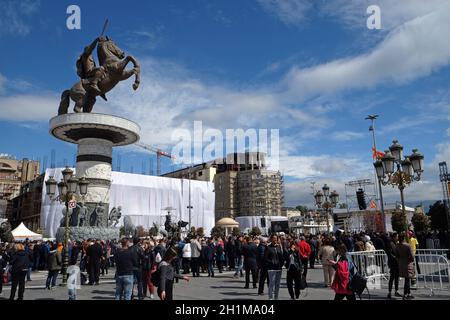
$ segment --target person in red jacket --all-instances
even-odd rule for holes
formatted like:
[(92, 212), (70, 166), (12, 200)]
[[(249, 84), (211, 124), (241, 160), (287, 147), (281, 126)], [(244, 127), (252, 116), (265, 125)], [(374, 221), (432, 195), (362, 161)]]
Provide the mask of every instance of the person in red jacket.
[(306, 279), (307, 273), (307, 271), (308, 267), (307, 267), (309, 259), (311, 252), (311, 248), (309, 244), (305, 241), (305, 237), (303, 235), (301, 238), (300, 236), (299, 251), (301, 260), (304, 267), (303, 274), (303, 275)]

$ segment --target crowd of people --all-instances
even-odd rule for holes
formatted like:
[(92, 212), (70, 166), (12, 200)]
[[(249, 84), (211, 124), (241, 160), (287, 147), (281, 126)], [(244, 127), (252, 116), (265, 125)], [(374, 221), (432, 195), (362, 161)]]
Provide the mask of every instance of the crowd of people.
[[(270, 238), (245, 235), (207, 238), (196, 235), (180, 239), (152, 238), (122, 238), (120, 242), (91, 239), (81, 242), (70, 242), (68, 249), (68, 266), (78, 266), (81, 273), (81, 283), (88, 285), (99, 285), (101, 275), (108, 274), (110, 268), (114, 267), (116, 286), (115, 299), (154, 299), (156, 295), (162, 300), (173, 300), (173, 285), (181, 279), (189, 282), (191, 273), (193, 278), (201, 276), (215, 277), (216, 272), (232, 271), (237, 278), (242, 277), (244, 288), (257, 290), (258, 295), (265, 295), (266, 288), (269, 299), (278, 299), (283, 268), (286, 269), (286, 283), (290, 299), (299, 299), (301, 291), (308, 286), (308, 269), (315, 268), (316, 264), (321, 264), (323, 271), (323, 285), (334, 290), (336, 300), (344, 299), (353, 300), (357, 298), (349, 285), (357, 269), (348, 252), (383, 250), (387, 253), (390, 276), (388, 298), (392, 298), (392, 290), (394, 285), (394, 296), (412, 299), (410, 282), (414, 280), (414, 259), (417, 248), (428, 248), (436, 242), (437, 234), (416, 235), (412, 232), (405, 234), (363, 233), (351, 234), (339, 232), (317, 235), (296, 236), (272, 234)], [(18, 287), (18, 300), (24, 299), (25, 281), (32, 281), (30, 273), (34, 270), (47, 270), (46, 290), (52, 290), (56, 285), (57, 279), (62, 270), (64, 249), (63, 244), (52, 241), (23, 242), (25, 243), (5, 244), (0, 245), (0, 265), (1, 269), (0, 294), (4, 282), (11, 282), (10, 299), (14, 299)], [(406, 278), (403, 294), (399, 293), (399, 277)], [(441, 247), (448, 247), (447, 239), (440, 239)], [(71, 299), (75, 299), (76, 295), (73, 289), (69, 294)]]

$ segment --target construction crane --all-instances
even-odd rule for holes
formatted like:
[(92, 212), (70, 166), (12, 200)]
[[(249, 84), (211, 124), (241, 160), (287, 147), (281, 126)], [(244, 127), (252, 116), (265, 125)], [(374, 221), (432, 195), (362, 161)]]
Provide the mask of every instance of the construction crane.
[(173, 156), (169, 153), (162, 150), (158, 148), (156, 148), (147, 144), (139, 142), (135, 144), (148, 151), (156, 153), (157, 157), (157, 175), (160, 176), (161, 174), (161, 156), (163, 156), (171, 159), (175, 159), (175, 156)]

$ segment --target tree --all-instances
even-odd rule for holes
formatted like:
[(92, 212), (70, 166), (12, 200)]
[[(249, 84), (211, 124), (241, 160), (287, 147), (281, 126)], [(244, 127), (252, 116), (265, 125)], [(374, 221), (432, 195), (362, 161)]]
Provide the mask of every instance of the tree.
[(251, 230), (249, 234), (252, 236), (259, 236), (261, 235), (261, 231), (259, 227), (255, 226), (251, 229)]
[(343, 203), (339, 204), (339, 209), (347, 209), (347, 204), (346, 203)]
[(432, 205), (431, 205), (429, 210), (428, 213), (429, 218), (430, 216), (431, 224), (431, 229), (434, 230), (444, 230), (448, 229), (447, 222), (447, 214), (446, 210), (445, 205), (442, 201), (437, 201)]
[(429, 230), (430, 224), (429, 218), (422, 212), (417, 212), (413, 214), (412, 221), (411, 221), (414, 227), (414, 230), (416, 233), (421, 232), (426, 232)]
[(300, 211), (300, 212), (304, 214), (308, 212), (309, 209), (305, 206), (302, 205), (298, 205), (297, 207), (296, 205), (296, 209)]
[(391, 221), (392, 229), (398, 233), (404, 232), (406, 228), (405, 229), (405, 225), (404, 216), (402, 211), (394, 211), (392, 214)]
[(239, 236), (241, 233), (239, 228), (238, 227), (234, 227), (232, 231), (232, 235), (235, 236)]
[(225, 231), (222, 227), (218, 227), (216, 226), (211, 229), (211, 237), (215, 238), (213, 237), (219, 238), (219, 237), (223, 238), (225, 235)]

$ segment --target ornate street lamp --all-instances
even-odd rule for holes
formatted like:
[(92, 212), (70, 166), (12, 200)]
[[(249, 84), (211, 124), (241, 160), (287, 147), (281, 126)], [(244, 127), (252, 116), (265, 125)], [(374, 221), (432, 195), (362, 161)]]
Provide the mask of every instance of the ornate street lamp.
[(63, 182), (67, 184), (69, 179), (71, 178), (73, 174), (73, 169), (72, 171), (69, 167), (65, 166), (67, 167), (62, 171), (63, 177)]
[(323, 196), (324, 196), (322, 192), (321, 191), (317, 191), (317, 192), (314, 197), (315, 197), (316, 203), (316, 204), (320, 206), (322, 204), (323, 200)]
[(323, 193), (325, 197), (328, 197), (329, 195), (330, 189), (327, 184), (324, 184), (324, 186), (322, 188)]
[(56, 191), (56, 189), (57, 183), (53, 176), (50, 176), (48, 180), (45, 182), (46, 186), (46, 193), (51, 197), (55, 195)]
[(78, 179), (74, 176), (71, 176), (67, 182), (68, 188), (68, 192), (72, 193), (76, 193), (78, 185)]
[(336, 207), (337, 204), (339, 200), (339, 194), (334, 190), (330, 195), (330, 190), (329, 186), (326, 184), (322, 187), (322, 191), (318, 190), (314, 196), (316, 203), (316, 205), (320, 208), (325, 209), (326, 214), (327, 226), (327, 232), (330, 232), (329, 214), (332, 208)]
[[(57, 200), (65, 204), (65, 229), (63, 259), (63, 269), (62, 267), (63, 278), (62, 285), (67, 285), (67, 270), (69, 262), (68, 251), (68, 242), (70, 237), (69, 216), (69, 201), (76, 199), (78, 189), (82, 198), (87, 194), (89, 182), (83, 177), (79, 180), (73, 175), (74, 171), (67, 167), (61, 172), (63, 177), (58, 184), (52, 175), (45, 183), (46, 185), (46, 191), (51, 200)], [(58, 196), (54, 198), (56, 191), (56, 186), (58, 189)]]
[(89, 183), (85, 177), (82, 177), (78, 182), (79, 190), (82, 197), (86, 196)]
[(378, 159), (374, 164), (379, 182), (383, 185), (390, 185), (394, 187), (397, 186), (400, 192), (402, 208), (402, 212), (404, 217), (404, 226), (406, 234), (406, 238), (409, 239), (408, 232), (408, 226), (403, 191), (405, 187), (414, 181), (419, 181), (423, 171), (423, 167), (424, 156), (419, 153), (417, 149), (413, 149), (412, 155), (403, 158), (403, 146), (399, 144), (397, 140), (394, 140), (393, 143), (385, 153), (380, 162)]

